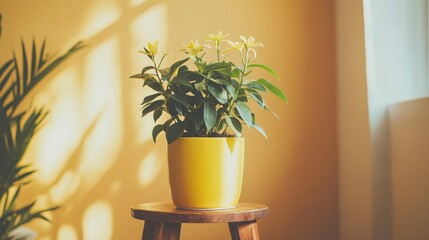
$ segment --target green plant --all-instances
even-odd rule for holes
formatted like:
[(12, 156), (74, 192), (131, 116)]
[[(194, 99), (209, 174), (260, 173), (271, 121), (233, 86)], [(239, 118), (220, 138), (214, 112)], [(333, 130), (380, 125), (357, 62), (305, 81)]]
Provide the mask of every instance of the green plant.
[[(253, 127), (266, 137), (265, 131), (257, 124), (254, 112), (248, 102), (253, 101), (263, 109), (271, 111), (275, 115), (267, 105), (261, 94), (268, 91), (286, 102), (287, 98), (279, 88), (264, 78), (251, 78), (250, 74), (254, 68), (260, 68), (266, 71), (278, 79), (277, 73), (271, 68), (265, 65), (252, 63), (256, 56), (255, 47), (263, 46), (252, 37), (246, 38), (240, 35), (240, 41), (234, 42), (224, 39), (228, 35), (219, 34), (209, 34), (206, 41), (210, 42), (215, 52), (215, 61), (207, 61), (205, 49), (209, 46), (205, 46), (196, 41), (192, 41), (182, 51), (188, 54), (188, 58), (176, 62), (168, 68), (161, 68), (162, 62), (168, 54), (164, 52), (158, 62), (158, 42), (150, 43), (140, 52), (144, 54), (151, 60), (152, 64), (144, 67), (140, 73), (131, 76), (131, 78), (140, 78), (144, 80), (143, 87), (147, 86), (156, 92), (145, 97), (142, 103), (142, 118), (152, 112), (155, 124), (165, 112), (169, 115), (168, 119), (161, 124), (156, 124), (153, 129), (152, 134), (154, 142), (161, 131), (165, 132), (168, 143), (171, 143), (181, 136), (212, 137), (234, 135), (240, 137), (242, 132), (242, 125), (246, 124), (249, 128)], [(226, 60), (224, 54), (236, 51), (239, 55), (239, 64)], [(194, 71), (184, 64), (190, 59), (193, 61)], [(223, 50), (221, 47), (225, 41), (230, 47)]]
[(83, 46), (80, 42), (73, 46), (64, 54), (58, 57), (52, 58), (45, 52), (45, 41), (38, 49), (36, 43), (33, 39), (31, 49), (28, 53), (25, 44), (21, 40), (22, 54), (22, 58), (20, 62), (15, 55), (0, 67), (0, 215), (0, 240), (11, 239), (10, 232), (20, 226), (38, 218), (50, 221), (42, 214), (48, 211), (52, 211), (58, 207), (54, 207), (45, 209), (34, 210), (35, 201), (20, 207), (16, 206), (21, 191), (21, 187), (31, 182), (31, 175), (36, 171), (31, 169), (30, 165), (23, 165), (21, 161), (26, 150), (33, 136), (45, 117), (47, 113), (43, 108), (28, 110), (23, 109), (19, 107), (29, 92), (60, 64)]

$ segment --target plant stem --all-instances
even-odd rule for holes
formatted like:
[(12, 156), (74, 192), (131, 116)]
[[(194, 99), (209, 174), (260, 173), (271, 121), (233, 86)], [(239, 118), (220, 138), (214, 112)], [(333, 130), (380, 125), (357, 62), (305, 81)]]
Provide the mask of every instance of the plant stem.
[(164, 59), (167, 54), (163, 54), (163, 55), (158, 65), (158, 66), (162, 66), (161, 65)]
[(158, 81), (162, 83), (162, 80), (159, 75), (158, 68), (158, 67), (154, 58), (155, 57), (151, 58), (151, 59), (153, 63), (156, 75), (158, 79)]
[(246, 53), (244, 63), (243, 70), (244, 74), (242, 76), (241, 80), (242, 80), (240, 84), (242, 84), (242, 83), (244, 80), (244, 78), (247, 73), (248, 61), (248, 57), (249, 51), (247, 47), (246, 48)]
[[(163, 96), (167, 99), (168, 97), (168, 93), (164, 87), (162, 83), (162, 78), (160, 78), (159, 73), (158, 67), (155, 60), (155, 57), (154, 56), (150, 58), (152, 60), (154, 68), (156, 75), (157, 78), (161, 85), (162, 91)], [(160, 65), (162, 61), (163, 60), (165, 55), (161, 58)]]
[[(249, 50), (246, 46), (245, 49), (245, 56), (243, 56), (243, 54), (240, 50), (240, 54), (241, 60), (243, 64), (243, 71), (241, 72), (240, 79), (239, 88), (240, 90), (242, 85), (243, 85), (245, 74), (246, 76), (248, 65), (248, 60)], [(228, 108), (226, 112), (223, 112), (228, 115), (231, 115), (231, 111), (234, 109), (235, 105), (235, 102), (232, 96), (229, 103), (228, 102), (229, 110)], [(222, 132), (223, 135), (227, 128)], [(221, 118), (218, 123), (219, 125), (221, 121)]]
[(220, 51), (219, 46), (220, 42), (216, 42), (217, 59), (219, 63), (220, 61)]

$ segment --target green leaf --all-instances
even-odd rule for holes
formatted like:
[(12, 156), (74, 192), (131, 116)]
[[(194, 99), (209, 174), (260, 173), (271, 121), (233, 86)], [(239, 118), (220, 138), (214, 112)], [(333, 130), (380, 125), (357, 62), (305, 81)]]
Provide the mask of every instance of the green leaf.
[(149, 102), (153, 100), (162, 94), (160, 93), (156, 93), (145, 97), (141, 105), (142, 105)]
[(240, 70), (238, 68), (234, 68), (232, 71), (232, 73), (231, 77), (235, 78), (239, 78), (240, 76)]
[(46, 44), (46, 40), (45, 39), (42, 43), (42, 46), (40, 52), (39, 59), (38, 63), (39, 63), (38, 69), (40, 70), (45, 64), (47, 60), (45, 57), (45, 50)]
[[(196, 128), (192, 130), (195, 132), (198, 131), (204, 123), (204, 106), (195, 110), (190, 113), (188, 119), (190, 119), (193, 124), (195, 127)], [(189, 125), (188, 127), (190, 127)]]
[(191, 86), (179, 85), (175, 86), (177, 87), (177, 91), (174, 93), (180, 94), (186, 97), (187, 98), (192, 97), (192, 93), (191, 95), (187, 93), (191, 93), (196, 90), (192, 87), (192, 84)]
[(279, 77), (277, 73), (271, 68), (268, 66), (261, 64), (251, 64), (247, 67), (251, 68), (256, 67), (261, 68), (265, 70), (278, 79), (279, 79)]
[(249, 88), (252, 89), (261, 91), (266, 92), (266, 88), (262, 84), (257, 81), (253, 81), (249, 82), (244, 84), (244, 85)]
[(205, 67), (206, 66), (202, 63), (196, 62), (194, 63), (196, 67), (197, 66), (198, 71), (203, 72)]
[[(200, 74), (200, 73), (195, 72), (186, 70), (186, 71), (179, 72), (169, 83), (170, 88), (171, 87), (175, 86), (180, 87), (184, 86), (190, 88), (188, 89), (193, 89), (193, 84), (198, 85), (196, 84), (201, 84), (201, 82), (205, 82), (204, 77), (205, 79), (205, 76)], [(184, 67), (186, 66), (181, 66)]]
[[(221, 76), (217, 74), (213, 74), (216, 76), (212, 76), (212, 74), (209, 74), (209, 75), (205, 77), (210, 81), (220, 85), (227, 85), (231, 84), (231, 79), (229, 79), (225, 77)], [(213, 73), (212, 71), (211, 73)]]
[(179, 61), (171, 65), (169, 74), (168, 75), (168, 79), (172, 79), (171, 78), (177, 69), (179, 67), (186, 62), (189, 58), (185, 58), (185, 59)]
[(170, 84), (178, 84), (186, 86), (192, 87), (192, 86), (189, 79), (187, 78), (186, 77), (184, 74), (179, 74), (181, 75), (178, 75), (172, 79), (169, 83)]
[(22, 187), (18, 187), (18, 188), (14, 194), (14, 195), (9, 205), (9, 206), (11, 209), (15, 208), (15, 204), (20, 192), (21, 188)]
[(225, 85), (226, 89), (230, 95), (234, 100), (237, 98), (238, 94), (238, 89), (240, 88), (240, 84), (236, 81), (235, 80), (231, 80), (231, 84)]
[(181, 104), (179, 103), (172, 98), (168, 98), (167, 101), (166, 105), (167, 109), (167, 112), (173, 117), (177, 116), (178, 114), (177, 110), (176, 109), (176, 105)]
[(31, 175), (37, 171), (33, 170), (32, 171), (26, 172), (22, 174), (15, 179), (16, 182), (22, 180), (27, 177)]
[(267, 106), (264, 106), (264, 111), (265, 109), (270, 111), (277, 119), (280, 119), (276, 113)]
[[(1, 93), (0, 98), (0, 104), (3, 105), (3, 103), (7, 100), (9, 95), (14, 91), (16, 84), (16, 82), (15, 82), (11, 84), (10, 84), (5, 91)], [(3, 112), (7, 112), (8, 108), (7, 106), (2, 109)], [(10, 79), (11, 74), (8, 74), (6, 75), (7, 79), (5, 80)], [(14, 102), (12, 102), (16, 107), (18, 104)], [(12, 71), (9, 72), (12, 73)], [(18, 100), (19, 102), (19, 99)]]
[(152, 69), (154, 69), (154, 67), (152, 66), (147, 66), (143, 68), (141, 72), (142, 75), (146, 73), (148, 71)]
[(263, 108), (265, 105), (265, 103), (262, 97), (258, 92), (254, 91), (248, 91), (249, 97), (249, 98), (253, 100), (259, 104), (259, 106)]
[(159, 108), (155, 110), (153, 114), (153, 117), (155, 123), (161, 116), (163, 112), (162, 108)]
[(242, 130), (242, 126), (240, 122), (237, 118), (233, 117), (225, 116), (225, 120), (228, 126), (233, 130), (237, 137), (240, 137), (241, 135)]
[(208, 90), (221, 104), (225, 104), (226, 103), (228, 99), (227, 97), (227, 93), (225, 89), (220, 86), (216, 84), (209, 84), (208, 86)]
[(246, 102), (248, 101), (246, 95), (246, 93), (244, 89), (239, 89), (239, 90), (237, 94), (236, 101), (239, 102)]
[(268, 139), (267, 135), (264, 130), (264, 129), (255, 122), (254, 121), (253, 126), (258, 132), (259, 132), (267, 139)]
[[(13, 53), (13, 58), (0, 68), (0, 99), (7, 98), (7, 102), (0, 101), (0, 129), (1, 133), (0, 142), (0, 197), (3, 209), (0, 224), (0, 238), (8, 236), (9, 231), (36, 218), (43, 218), (41, 211), (37, 212), (33, 212), (34, 202), (21, 208), (16, 208), (17, 202), (23, 201), (22, 205), (26, 200), (20, 193), (20, 187), (27, 183), (31, 182), (30, 177), (34, 172), (25, 165), (21, 164), (22, 157), (33, 137), (46, 115), (43, 109), (25, 110), (26, 106), (19, 107), (20, 104), (33, 89), (73, 53), (82, 47), (80, 43), (76, 44), (65, 53), (56, 57), (48, 58), (45, 54), (45, 41), (40, 49), (36, 47), (36, 43), (33, 39), (31, 47), (26, 47), (22, 40), (21, 45), (22, 54), (19, 60)], [(7, 89), (13, 89), (12, 93)], [(16, 190), (12, 189), (16, 186)]]
[[(21, 93), (20, 88), (21, 90), (21, 75), (20, 73), (18, 60), (14, 52), (13, 54), (14, 65), (15, 71), (15, 78), (16, 80), (12, 83), (17, 86), (16, 87), (14, 90), (15, 93), (13, 94), (19, 96)], [(17, 96), (16, 98), (18, 98)]]
[(162, 85), (158, 82), (153, 82), (146, 85), (148, 86), (154, 90), (158, 92), (163, 92), (163, 90)]
[(230, 76), (230, 74), (226, 74), (222, 72), (214, 71), (215, 72), (210, 72), (207, 76), (212, 79), (213, 79), (218, 82), (222, 84), (223, 85), (230, 85), (232, 80)]
[(164, 103), (164, 100), (157, 100), (151, 103), (143, 109), (142, 113), (142, 117), (143, 117), (149, 113), (157, 109), (162, 107)]
[(206, 102), (204, 105), (204, 115), (203, 113), (204, 118), (204, 122), (207, 129), (207, 132), (213, 127), (215, 123), (217, 118), (215, 105), (209, 102)]
[(217, 62), (219, 63), (214, 63), (209, 65), (204, 69), (204, 73), (207, 73), (213, 71), (217, 71), (226, 69), (230, 69), (232, 65), (230, 63), (226, 62)]
[(169, 128), (171, 123), (172, 123), (173, 120), (175, 120), (175, 118), (172, 118), (168, 119), (168, 120), (164, 122), (163, 126), (163, 130), (165, 131)]
[(263, 85), (271, 92), (282, 100), (286, 102), (287, 102), (287, 98), (281, 90), (277, 87), (271, 83), (266, 80), (261, 78), (261, 79), (256, 80)]
[(191, 102), (191, 101), (184, 96), (179, 94), (174, 94), (170, 96), (175, 100), (180, 103), (187, 108), (190, 108), (192, 103)]
[(152, 131), (152, 137), (154, 142), (156, 143), (156, 139), (159, 134), (163, 131), (163, 125), (159, 124), (155, 126)]
[(188, 70), (188, 67), (185, 65), (179, 67), (178, 72), (179, 74)]
[(178, 103), (176, 100), (175, 102), (179, 104), (175, 104), (175, 107), (174, 105), (176, 112), (180, 115), (185, 115), (183, 114), (187, 112), (187, 108), (182, 105), (184, 104)]
[(206, 88), (206, 81), (204, 80), (198, 83), (195, 83), (195, 89), (201, 92), (202, 90), (203, 92)]
[[(39, 71), (32, 81), (30, 86), (28, 87), (32, 88), (36, 85), (48, 74), (75, 52), (83, 48), (84, 47), (82, 43), (83, 42), (78, 42), (73, 46), (64, 54), (58, 57), (52, 61), (46, 66), (42, 68), (40, 65), (44, 65), (46, 63), (44, 62), (42, 57), (42, 61), (39, 61)], [(42, 48), (40, 55), (41, 57), (43, 56), (42, 52), (44, 52), (44, 42)]]
[(252, 115), (250, 109), (246, 103), (242, 102), (237, 102), (236, 104), (236, 108), (246, 124), (250, 127), (252, 126)]
[(236, 90), (232, 84), (230, 85), (226, 85), (225, 87), (228, 92), (233, 99), (236, 94)]
[(143, 87), (144, 86), (148, 86), (154, 90), (158, 92), (163, 92), (164, 90), (162, 84), (158, 81), (151, 75), (145, 74), (144, 79)]
[[(10, 75), (11, 75), (13, 70), (14, 70), (14, 66), (11, 64), (15, 61), (12, 60), (8, 60), (0, 69), (0, 77), (4, 77), (1, 79), (0, 84), (0, 89), (3, 89), (8, 80)], [(7, 73), (5, 77), (2, 76), (4, 75), (2, 74)], [(11, 66), (12, 66), (12, 68), (8, 68)]]
[(170, 68), (166, 68), (162, 69), (158, 69), (158, 70), (161, 75), (161, 79), (165, 81), (169, 81), (170, 80), (168, 76), (169, 76), (170, 70)]
[(170, 144), (183, 135), (183, 134), (186, 127), (186, 123), (179, 120), (177, 122), (173, 124), (167, 129), (166, 134), (168, 144)]
[(135, 74), (129, 77), (130, 78), (134, 78), (145, 79), (147, 74), (144, 74), (139, 73)]
[(34, 79), (35, 74), (36, 76), (37, 60), (37, 52), (36, 43), (34, 39), (33, 39), (32, 43), (32, 47), (31, 64), (30, 79)]
[(33, 207), (35, 205), (36, 201), (34, 201), (30, 204), (26, 205), (23, 207), (17, 210), (18, 214), (20, 214), (25, 215), (29, 213)]
[(22, 57), (22, 64), (23, 64), (22, 68), (23, 72), (22, 77), (24, 91), (28, 90), (27, 89), (27, 86), (31, 80), (29, 80), (28, 67), (28, 63), (26, 51), (24, 42), (21, 39)]

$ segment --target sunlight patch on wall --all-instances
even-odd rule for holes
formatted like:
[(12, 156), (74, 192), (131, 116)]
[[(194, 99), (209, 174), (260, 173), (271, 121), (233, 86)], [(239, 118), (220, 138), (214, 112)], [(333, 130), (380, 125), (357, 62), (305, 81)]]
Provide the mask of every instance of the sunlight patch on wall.
[(110, 240), (112, 235), (113, 227), (113, 215), (111, 206), (105, 201), (100, 200), (94, 203), (87, 208), (84, 214), (82, 223), (83, 233), (83, 240), (93, 240), (95, 239), (100, 240)]
[(147, 0), (130, 0), (130, 6), (133, 7), (137, 7), (137, 6), (142, 4)]
[(83, 38), (89, 38), (91, 37), (112, 24), (119, 19), (121, 13), (119, 8), (117, 4), (113, 1), (109, 0), (99, 0), (96, 2), (95, 0), (85, 21), (84, 28), (79, 36)]
[(138, 175), (139, 183), (143, 186), (147, 186), (158, 176), (162, 166), (162, 163), (163, 159), (160, 159), (159, 154), (155, 151), (157, 150), (152, 150), (150, 153), (146, 154), (142, 161), (140, 162), (139, 166)]
[(80, 96), (76, 79), (79, 79), (78, 75), (78, 71), (76, 67), (71, 67), (66, 69), (53, 78), (49, 85), (35, 97), (35, 104), (38, 106), (45, 106), (45, 109), (49, 109), (49, 114), (42, 127), (39, 132), (35, 135), (26, 155), (29, 161), (34, 161), (34, 168), (39, 169), (38, 173), (35, 176), (35, 180), (46, 185), (51, 184), (58, 176), (68, 161), (70, 156), (78, 145), (82, 134), (82, 128), (80, 104), (79, 100)]
[(165, 48), (166, 44), (165, 42), (167, 38), (167, 21), (168, 23), (167, 14), (167, 6), (164, 4), (157, 4), (157, 5), (149, 9), (136, 18), (131, 24), (130, 28), (131, 36), (137, 41), (131, 41), (135, 43), (135, 46), (130, 46), (130, 50), (137, 49), (141, 49), (143, 44), (144, 44), (148, 41), (159, 41), (159, 46), (161, 49)]
[(36, 238), (39, 240), (52, 240), (52, 238), (48, 236), (43, 236), (45, 237)]
[(120, 64), (118, 58), (118, 38), (114, 37), (97, 46), (89, 56), (87, 60), (87, 71), (83, 97), (84, 101), (84, 113), (85, 119), (91, 126), (87, 137), (84, 141), (84, 145), (82, 151), (82, 158), (78, 169), (82, 176), (83, 184), (88, 188), (92, 187), (110, 168), (114, 163), (119, 153), (122, 143), (123, 126), (122, 119), (121, 84), (122, 77), (119, 68)]
[[(140, 71), (143, 65), (150, 63), (146, 56), (137, 52), (137, 51), (142, 50), (148, 41), (159, 41), (159, 51), (165, 49), (167, 36), (167, 7), (163, 4), (159, 4), (149, 9), (136, 18), (131, 25), (130, 30), (131, 35), (134, 40), (132, 45), (129, 49), (131, 50), (130, 55), (135, 61), (130, 61), (131, 68), (134, 69), (136, 73)], [(153, 126), (153, 121), (151, 116), (149, 115), (142, 119), (138, 117), (141, 113), (136, 110), (137, 117), (133, 117), (135, 128), (139, 130), (136, 135), (137, 138), (137, 142), (142, 144), (151, 141), (151, 134)], [(129, 90), (131, 99), (130, 102), (135, 103), (142, 102), (143, 96), (152, 90), (146, 89), (142, 89), (142, 82), (135, 78), (135, 84), (131, 85), (134, 87)]]
[(80, 178), (74, 171), (70, 170), (69, 170), (64, 173), (60, 179), (55, 185), (51, 187), (50, 194), (53, 204), (58, 205), (56, 204), (61, 204), (74, 194), (79, 186), (80, 182)]
[(109, 189), (109, 193), (111, 194), (115, 194), (118, 193), (122, 186), (122, 182), (120, 180), (116, 180), (110, 185)]
[(67, 224), (64, 224), (59, 227), (59, 228), (57, 236), (57, 239), (66, 240), (77, 240), (78, 238), (76, 229), (71, 225)]
[[(134, 58), (137, 59), (146, 59), (142, 54), (138, 54), (137, 51), (142, 50), (148, 41), (152, 42), (155, 41), (159, 41), (159, 50), (165, 50), (167, 37), (167, 19), (168, 19), (166, 6), (163, 4), (159, 4), (149, 9), (136, 18), (130, 25), (130, 31), (132, 39), (134, 39), (133, 44), (129, 47), (130, 51), (130, 56), (137, 56), (141, 56), (141, 58)], [(141, 69), (141, 61), (131, 62), (131, 68), (139, 70)]]

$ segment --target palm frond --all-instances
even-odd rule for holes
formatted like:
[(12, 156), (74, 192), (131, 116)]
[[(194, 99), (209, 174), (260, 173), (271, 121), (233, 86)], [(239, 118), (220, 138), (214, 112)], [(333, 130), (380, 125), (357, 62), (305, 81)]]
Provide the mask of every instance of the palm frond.
[[(21, 191), (21, 187), (27, 183), (31, 182), (31, 177), (36, 171), (32, 169), (29, 165), (22, 165), (21, 160), (29, 145), (36, 131), (47, 115), (47, 111), (41, 108), (16, 112), (19, 106), (31, 90), (51, 73), (55, 69), (77, 51), (84, 46), (79, 42), (73, 46), (66, 52), (58, 57), (50, 58), (46, 51), (46, 41), (43, 41), (39, 49), (34, 38), (31, 45), (31, 49), (27, 49), (26, 44), (21, 40), (21, 53), (19, 59), (15, 53), (12, 54), (12, 58), (4, 63), (0, 68), (0, 201), (1, 205), (0, 214), (0, 239), (8, 239), (9, 232), (23, 224), (27, 223), (37, 218), (49, 221), (42, 213), (54, 210), (58, 207), (49, 208), (38, 210), (33, 210), (35, 201), (20, 208), (15, 207)], [(13, 186), (17, 187), (15, 191), (11, 190)]]

